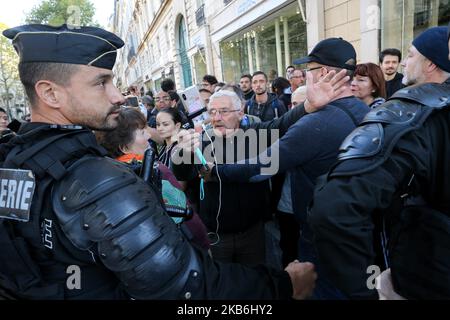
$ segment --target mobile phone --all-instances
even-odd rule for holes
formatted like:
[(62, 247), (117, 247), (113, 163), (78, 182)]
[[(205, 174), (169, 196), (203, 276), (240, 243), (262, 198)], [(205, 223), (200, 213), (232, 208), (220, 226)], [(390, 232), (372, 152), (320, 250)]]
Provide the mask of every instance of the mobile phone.
[(192, 86), (185, 89), (180, 95), (182, 103), (189, 119), (194, 123), (194, 127), (201, 126), (202, 123), (209, 119), (209, 116), (207, 112), (206, 106), (203, 100), (200, 95), (198, 88), (196, 86)]
[(195, 86), (191, 86), (182, 91), (180, 96), (184, 107), (187, 113), (190, 114), (194, 114), (199, 111), (205, 108), (205, 105), (202, 98), (201, 97), (198, 88)]

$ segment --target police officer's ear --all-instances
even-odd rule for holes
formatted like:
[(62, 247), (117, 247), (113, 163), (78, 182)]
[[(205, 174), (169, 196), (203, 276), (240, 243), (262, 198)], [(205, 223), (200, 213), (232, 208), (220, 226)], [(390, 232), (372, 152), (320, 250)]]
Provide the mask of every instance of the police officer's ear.
[(62, 88), (54, 82), (46, 80), (40, 80), (35, 84), (35, 88), (36, 94), (40, 102), (40, 104), (44, 104), (52, 108), (60, 108), (64, 99), (63, 95), (64, 95)]

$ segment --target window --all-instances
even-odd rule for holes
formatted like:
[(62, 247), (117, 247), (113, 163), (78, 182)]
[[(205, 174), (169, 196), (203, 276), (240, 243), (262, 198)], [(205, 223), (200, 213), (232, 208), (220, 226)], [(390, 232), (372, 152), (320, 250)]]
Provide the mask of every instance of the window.
[[(284, 76), (284, 72), (287, 65), (290, 65), (293, 59), (307, 55), (307, 45), (306, 24), (302, 19), (300, 14), (297, 14), (296, 5), (292, 5), (285, 8), (284, 10), (266, 18), (220, 43), (223, 78), (226, 82), (234, 81), (238, 82), (241, 75), (248, 73), (253, 73), (260, 70), (265, 72), (271, 80), (278, 76)], [(276, 40), (275, 24), (277, 20), (280, 26), (280, 34), (278, 39), (281, 43), (281, 51), (277, 53), (276, 44)], [(283, 64), (280, 69), (283, 73), (278, 75), (277, 55), (281, 55)], [(285, 53), (285, 41), (288, 41), (289, 50)], [(284, 32), (284, 23), (287, 23), (288, 30), (286, 34)], [(285, 66), (287, 60), (288, 64)]]
[(414, 38), (427, 29), (434, 26), (447, 26), (450, 19), (450, 2), (447, 0), (382, 0), (382, 19), (381, 42), (381, 49), (390, 48), (399, 48), (405, 56)]

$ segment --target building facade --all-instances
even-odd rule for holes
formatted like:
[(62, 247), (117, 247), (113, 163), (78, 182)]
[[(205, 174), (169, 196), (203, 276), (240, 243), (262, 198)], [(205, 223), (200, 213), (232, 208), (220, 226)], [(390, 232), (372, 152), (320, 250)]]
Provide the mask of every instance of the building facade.
[(272, 78), (285, 75), (285, 69), (296, 58), (306, 55), (318, 41), (328, 37), (342, 37), (353, 44), (358, 54), (358, 62), (377, 62), (380, 49), (391, 47), (400, 48), (405, 55), (413, 38), (426, 28), (437, 25), (447, 25), (450, 18), (450, 1), (446, 0), (221, 0), (117, 0), (113, 31), (120, 35), (126, 42), (125, 49), (121, 51), (116, 70), (119, 85), (123, 88), (134, 84), (143, 90), (151, 89), (158, 92), (162, 79), (169, 77), (174, 79), (179, 90), (201, 82), (203, 75), (212, 74), (223, 82), (236, 82), (244, 74), (262, 70)]

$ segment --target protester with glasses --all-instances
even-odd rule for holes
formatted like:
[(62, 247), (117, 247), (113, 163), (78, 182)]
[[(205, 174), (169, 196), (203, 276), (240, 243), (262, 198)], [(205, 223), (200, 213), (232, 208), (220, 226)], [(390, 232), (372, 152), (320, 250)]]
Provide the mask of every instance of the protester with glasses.
[[(329, 167), (335, 163), (338, 153), (339, 147), (346, 137), (362, 120), (369, 110), (368, 106), (352, 95), (349, 78), (344, 87), (344, 91), (337, 96), (330, 99), (325, 107), (318, 112), (304, 116), (292, 126), (284, 136), (267, 150), (262, 150), (258, 157), (251, 158), (246, 163), (220, 165), (210, 171), (213, 176), (221, 176), (224, 183), (242, 183), (272, 178), (272, 174), (266, 174), (267, 167), (266, 154), (279, 155), (279, 169), (277, 173), (287, 172), (291, 179), (291, 206), (301, 229), (298, 245), (298, 258), (302, 261), (315, 261), (319, 276), (313, 298), (320, 299), (342, 299), (346, 296), (330, 282), (320, 262), (317, 257), (317, 253), (312, 243), (314, 237), (307, 221), (307, 205), (312, 200), (315, 183), (317, 178), (328, 171)], [(307, 57), (294, 61), (295, 64), (308, 64), (308, 82), (307, 87), (319, 82), (331, 71), (353, 73), (356, 67), (356, 51), (350, 43), (340, 38), (330, 38), (319, 42)], [(322, 94), (316, 91), (311, 96), (321, 96)], [(299, 109), (295, 107), (291, 112)]]
[[(316, 83), (311, 84), (311, 89), (315, 94), (310, 96), (308, 102), (288, 112), (281, 117), (268, 122), (253, 123), (244, 125), (241, 120), (243, 114), (240, 110), (244, 105), (236, 92), (223, 89), (211, 96), (208, 110), (212, 116), (211, 123), (213, 128), (207, 132), (200, 133), (182, 130), (178, 136), (178, 149), (172, 153), (172, 168), (178, 180), (188, 181), (199, 176), (199, 168), (191, 162), (181, 161), (185, 153), (193, 153), (196, 147), (203, 151), (207, 161), (212, 162), (224, 163), (227, 158), (226, 151), (232, 149), (241, 151), (227, 156), (233, 161), (242, 160), (245, 156), (245, 151), (249, 149), (251, 141), (243, 137), (248, 130), (278, 129), (280, 137), (284, 135), (290, 126), (294, 124), (302, 117), (317, 110), (331, 99), (342, 93), (342, 86), (348, 79), (342, 71), (338, 75), (334, 70)], [(269, 189), (267, 182), (255, 183), (233, 183), (225, 182), (219, 185), (213, 182), (205, 182), (204, 187), (204, 199), (200, 201), (199, 213), (210, 233), (213, 256), (223, 261), (238, 261), (248, 264), (259, 263), (264, 260), (264, 231), (262, 227), (263, 216), (269, 214), (269, 207), (267, 203)], [(213, 154), (217, 157), (212, 157), (212, 146), (216, 150)], [(219, 148), (225, 152), (219, 153)]]
[(291, 92), (293, 92), (299, 87), (304, 85), (305, 83), (306, 72), (303, 71), (299, 69), (295, 69), (292, 73), (290, 79), (291, 88)]

